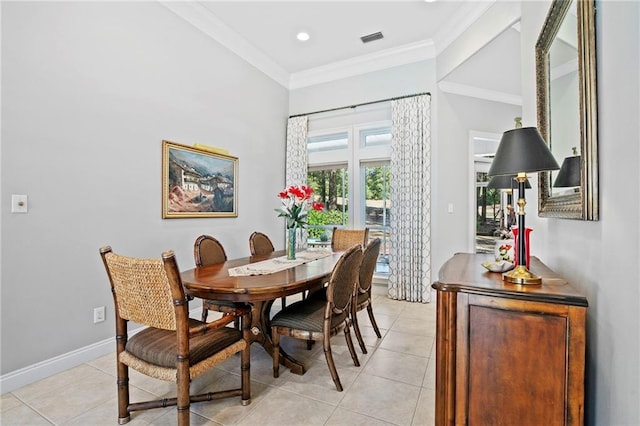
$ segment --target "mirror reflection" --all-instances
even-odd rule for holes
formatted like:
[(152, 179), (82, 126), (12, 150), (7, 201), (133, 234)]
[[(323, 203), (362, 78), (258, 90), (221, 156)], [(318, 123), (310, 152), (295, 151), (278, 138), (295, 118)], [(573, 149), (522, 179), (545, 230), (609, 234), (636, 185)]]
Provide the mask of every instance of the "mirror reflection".
[[(578, 42), (577, 37), (578, 31), (576, 1), (573, 0), (551, 44), (548, 55), (549, 71), (549, 132), (547, 141), (550, 145), (553, 155), (564, 170), (552, 172), (550, 181), (551, 185), (550, 192), (552, 196), (575, 192), (580, 185), (579, 154), (580, 140), (579, 87)], [(565, 176), (573, 176), (575, 179), (557, 179)]]

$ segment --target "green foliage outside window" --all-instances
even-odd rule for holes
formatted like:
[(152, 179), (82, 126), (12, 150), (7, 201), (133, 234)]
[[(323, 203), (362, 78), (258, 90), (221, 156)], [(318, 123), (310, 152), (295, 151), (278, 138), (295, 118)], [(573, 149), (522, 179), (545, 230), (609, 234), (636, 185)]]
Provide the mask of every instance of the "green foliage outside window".
[(390, 166), (375, 166), (366, 168), (366, 177), (365, 181), (366, 189), (366, 200), (382, 200), (387, 196), (388, 189), (387, 187), (390, 180)]
[(347, 213), (343, 214), (340, 210), (320, 211), (312, 210), (308, 212), (308, 220), (309, 226), (308, 230), (310, 239), (311, 238), (321, 239), (326, 232), (326, 229), (322, 228), (315, 228), (314, 226), (342, 225), (347, 222)]

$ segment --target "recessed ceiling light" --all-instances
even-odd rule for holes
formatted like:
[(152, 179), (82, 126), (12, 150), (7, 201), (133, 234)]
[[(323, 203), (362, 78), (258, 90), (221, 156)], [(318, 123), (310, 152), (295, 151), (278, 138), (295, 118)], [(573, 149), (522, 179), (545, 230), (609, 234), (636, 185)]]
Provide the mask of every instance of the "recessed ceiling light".
[(296, 38), (300, 41), (307, 41), (310, 39), (310, 35), (308, 33), (303, 31), (304, 32), (299, 32), (296, 36)]

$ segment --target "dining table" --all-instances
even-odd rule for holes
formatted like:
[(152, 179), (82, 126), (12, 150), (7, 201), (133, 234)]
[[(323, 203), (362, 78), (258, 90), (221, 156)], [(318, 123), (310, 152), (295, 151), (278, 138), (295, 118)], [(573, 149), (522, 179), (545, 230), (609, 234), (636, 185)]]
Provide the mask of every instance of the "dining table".
[[(270, 313), (273, 302), (281, 297), (322, 288), (327, 281), (342, 252), (333, 252), (323, 253), (319, 259), (305, 261), (301, 264), (294, 263), (287, 268), (286, 251), (275, 251), (269, 254), (253, 256), (229, 260), (222, 263), (198, 267), (181, 272), (181, 277), (186, 294), (196, 298), (248, 303), (251, 307), (250, 343), (258, 342), (272, 357), (274, 348), (271, 336)], [(251, 264), (262, 264), (282, 261), (286, 268), (275, 272), (258, 272), (254, 274), (235, 275), (235, 271), (244, 269), (250, 271)], [(304, 364), (288, 354), (280, 346), (280, 362), (296, 374), (302, 375), (306, 372)]]

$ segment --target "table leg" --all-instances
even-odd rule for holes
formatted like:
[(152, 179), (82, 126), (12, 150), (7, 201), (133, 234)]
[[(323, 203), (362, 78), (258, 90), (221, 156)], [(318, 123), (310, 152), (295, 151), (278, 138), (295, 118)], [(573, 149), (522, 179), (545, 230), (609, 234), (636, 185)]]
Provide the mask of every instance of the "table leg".
[[(270, 315), (270, 311), (274, 300), (260, 301), (252, 302), (251, 323), (250, 332), (251, 330), (251, 343), (258, 342), (265, 350), (269, 355), (273, 357), (273, 353), (274, 347), (271, 336)], [(292, 373), (300, 375), (304, 374), (306, 370), (304, 364), (294, 358), (288, 354), (280, 346), (280, 363), (285, 367), (289, 368)]]

